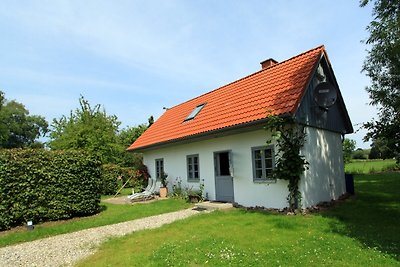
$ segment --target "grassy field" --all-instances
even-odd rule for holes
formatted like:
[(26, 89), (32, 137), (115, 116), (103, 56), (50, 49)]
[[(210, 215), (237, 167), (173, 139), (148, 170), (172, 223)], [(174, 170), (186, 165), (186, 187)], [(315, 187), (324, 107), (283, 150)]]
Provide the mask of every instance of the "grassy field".
[(133, 205), (121, 205), (105, 203), (103, 201), (102, 205), (103, 211), (96, 215), (88, 217), (78, 218), (62, 221), (44, 223), (40, 225), (36, 225), (34, 231), (27, 231), (24, 226), (8, 231), (0, 232), (0, 247), (21, 242), (30, 241), (42, 238), (60, 234), (68, 233), (85, 229), (127, 221), (154, 215), (179, 210), (190, 207), (190, 205), (182, 200), (169, 199), (145, 204), (140, 203)]
[(396, 161), (392, 159), (387, 159), (385, 160), (354, 160), (353, 162), (346, 164), (345, 169), (346, 173), (360, 174), (375, 173), (380, 172), (388, 170), (386, 169), (394, 168), (396, 164)]
[(193, 217), (157, 229), (138, 232), (122, 238), (112, 239), (101, 246), (97, 253), (83, 261), (77, 266), (201, 266), (205, 265), (216, 266), (383, 266), (400, 266), (400, 237), (399, 232), (400, 210), (400, 177), (399, 173), (386, 173), (382, 174), (355, 175), (356, 195), (327, 211), (316, 214), (289, 216), (260, 212), (253, 212), (237, 209), (224, 212), (220, 211)]

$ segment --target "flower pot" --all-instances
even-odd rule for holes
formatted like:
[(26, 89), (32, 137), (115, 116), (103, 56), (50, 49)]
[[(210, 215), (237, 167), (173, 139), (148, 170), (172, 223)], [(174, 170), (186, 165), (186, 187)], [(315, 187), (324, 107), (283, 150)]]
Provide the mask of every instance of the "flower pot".
[(168, 188), (166, 187), (160, 187), (160, 191), (159, 192), (160, 198), (166, 198), (168, 193)]

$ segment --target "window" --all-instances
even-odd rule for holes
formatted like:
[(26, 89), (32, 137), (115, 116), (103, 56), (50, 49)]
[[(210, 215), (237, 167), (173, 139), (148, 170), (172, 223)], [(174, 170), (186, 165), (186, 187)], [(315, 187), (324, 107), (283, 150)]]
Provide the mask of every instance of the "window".
[(196, 107), (188, 116), (184, 121), (186, 121), (194, 119), (197, 115), (202, 109), (205, 105), (207, 103), (202, 103), (204, 104), (201, 104), (197, 106)]
[(196, 155), (188, 155), (187, 158), (187, 173), (188, 181), (197, 181), (200, 179), (199, 172), (199, 158), (198, 154)]
[(256, 181), (261, 181), (272, 180), (272, 171), (274, 167), (274, 153), (273, 146), (269, 146), (267, 147), (260, 147), (252, 148), (253, 173), (253, 181), (258, 182)]
[(161, 179), (161, 175), (164, 173), (164, 168), (163, 159), (156, 159), (155, 161), (156, 173), (155, 171), (156, 175), (156, 179), (159, 180)]

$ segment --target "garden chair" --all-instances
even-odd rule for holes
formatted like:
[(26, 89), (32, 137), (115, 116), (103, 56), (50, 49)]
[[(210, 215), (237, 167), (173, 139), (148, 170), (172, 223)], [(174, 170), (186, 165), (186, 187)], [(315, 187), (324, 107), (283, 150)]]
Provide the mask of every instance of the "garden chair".
[(152, 198), (155, 191), (156, 183), (153, 179), (150, 178), (148, 181), (148, 185), (144, 191), (139, 193), (135, 193), (131, 195), (128, 196), (128, 199), (132, 201), (133, 200), (147, 200)]

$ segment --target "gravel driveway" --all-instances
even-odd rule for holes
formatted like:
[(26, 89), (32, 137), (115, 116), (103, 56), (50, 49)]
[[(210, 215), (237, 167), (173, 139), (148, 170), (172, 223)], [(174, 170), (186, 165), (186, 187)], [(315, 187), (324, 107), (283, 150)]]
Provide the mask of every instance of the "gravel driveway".
[(139, 230), (156, 228), (169, 223), (192, 216), (200, 212), (192, 209), (187, 209), (179, 211), (163, 214), (121, 223), (111, 225), (88, 229), (72, 233), (59, 235), (30, 242), (23, 243), (2, 248), (0, 248), (0, 267), (17, 266), (71, 266), (77, 261), (94, 253), (99, 245), (109, 237), (122, 236)]

